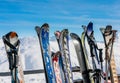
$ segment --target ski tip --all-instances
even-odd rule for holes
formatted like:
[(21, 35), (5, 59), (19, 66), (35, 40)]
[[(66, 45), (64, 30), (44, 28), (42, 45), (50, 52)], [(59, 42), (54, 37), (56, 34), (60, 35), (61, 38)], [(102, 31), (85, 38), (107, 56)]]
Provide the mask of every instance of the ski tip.
[(112, 26), (111, 25), (107, 25), (106, 28), (112, 29)]
[(90, 21), (87, 26), (92, 26), (94, 24)]
[(112, 34), (112, 26), (111, 25), (107, 25), (105, 29), (106, 36)]
[(87, 27), (93, 27), (93, 23), (91, 22), (90, 21)]
[(10, 32), (6, 34), (2, 37), (3, 41), (10, 38), (18, 37), (17, 33), (13, 31)]
[(39, 30), (40, 27), (39, 26), (35, 26), (35, 29), (36, 31)]
[(52, 52), (52, 57), (53, 57), (57, 55), (61, 55), (61, 52), (59, 51), (55, 52), (57, 53)]
[(88, 26), (87, 24), (87, 29), (91, 29), (92, 31), (93, 27), (93, 23), (91, 22), (89, 22)]
[(65, 36), (69, 34), (69, 33), (68, 29), (63, 29), (61, 32), (61, 34), (64, 34)]
[(79, 39), (79, 36), (75, 33), (70, 33), (71, 38), (74, 39)]
[(59, 51), (57, 51), (56, 54), (61, 55), (61, 52)]
[(18, 37), (17, 33), (15, 32), (11, 32), (9, 36), (11, 38), (13, 38), (17, 36)]
[(40, 27), (39, 26), (35, 26), (35, 29), (37, 33), (38, 35), (40, 31)]
[(105, 31), (111, 31), (112, 30), (112, 26), (111, 25), (107, 25), (105, 29)]
[(62, 54), (60, 53), (62, 52), (58, 51), (57, 52), (52, 54), (52, 59), (53, 61), (57, 59), (58, 61), (58, 57)]
[(94, 23), (90, 21), (89, 24), (93, 24)]
[(39, 26), (35, 26), (35, 29), (40, 28)]
[(48, 23), (44, 23), (41, 27), (49, 28), (49, 24)]
[(70, 33), (70, 36), (73, 37), (77, 34), (74, 33)]
[(61, 32), (59, 31), (57, 31), (53, 34), (55, 34), (55, 36), (60, 37)]
[(68, 29), (67, 29), (62, 30), (68, 32)]
[(112, 30), (112, 26), (111, 25), (107, 25), (106, 28), (102, 28), (104, 27), (100, 28), (100, 30), (102, 33), (111, 31)]

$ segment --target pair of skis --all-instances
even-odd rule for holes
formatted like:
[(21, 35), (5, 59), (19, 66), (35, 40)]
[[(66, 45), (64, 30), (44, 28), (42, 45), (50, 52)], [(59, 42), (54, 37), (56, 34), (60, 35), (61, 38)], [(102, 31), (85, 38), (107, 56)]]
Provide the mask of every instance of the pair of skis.
[(60, 51), (56, 52), (58, 53), (53, 53), (51, 57), (49, 45), (49, 25), (46, 23), (44, 24), (40, 27), (36, 26), (35, 30), (36, 30), (38, 37), (40, 45), (40, 47), (42, 55), (45, 72), (46, 80), (47, 83), (73, 83), (73, 80), (71, 66), (69, 52), (68, 39), (69, 41), (68, 36), (68, 30), (66, 29), (64, 30), (60, 33), (58, 33), (58, 36), (55, 32), (56, 38), (57, 40), (59, 45)]
[(58, 41), (60, 42), (58, 42), (59, 46), (59, 47), (61, 54), (60, 61), (62, 62), (60, 64), (62, 65), (62, 69), (64, 74), (65, 83), (73, 83), (73, 80), (72, 69), (70, 57), (69, 46), (69, 34), (68, 29), (65, 29), (61, 31), (59, 38), (59, 40), (57, 38), (56, 36), (57, 41)]
[(11, 80), (12, 78), (11, 83), (24, 83), (24, 78), (23, 71), (20, 58), (19, 53), (18, 54), (20, 42), (18, 38), (18, 36), (16, 32), (9, 32), (9, 33), (3, 36), (3, 40), (5, 47), (8, 59), (9, 63), (9, 68), (11, 72)]
[(103, 36), (105, 44), (105, 65), (106, 79), (106, 83), (108, 82), (108, 75), (110, 71), (110, 75), (111, 83), (118, 83), (118, 77), (116, 71), (116, 67), (114, 57), (113, 50), (113, 46), (116, 35), (117, 30), (116, 32), (116, 30), (112, 30), (112, 26), (111, 25), (107, 25), (106, 28), (100, 28), (100, 30)]

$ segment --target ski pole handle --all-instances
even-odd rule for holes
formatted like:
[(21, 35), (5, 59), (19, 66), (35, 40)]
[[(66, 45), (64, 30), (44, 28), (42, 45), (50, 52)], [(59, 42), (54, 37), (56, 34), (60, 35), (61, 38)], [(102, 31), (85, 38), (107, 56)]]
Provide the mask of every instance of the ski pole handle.
[(100, 62), (103, 62), (102, 51), (104, 49), (99, 49), (99, 56)]

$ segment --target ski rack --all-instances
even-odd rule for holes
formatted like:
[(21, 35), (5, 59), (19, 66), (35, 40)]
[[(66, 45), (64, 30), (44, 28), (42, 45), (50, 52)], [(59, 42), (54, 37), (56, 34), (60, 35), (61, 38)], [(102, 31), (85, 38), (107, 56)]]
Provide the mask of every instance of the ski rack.
[[(44, 70), (42, 69), (38, 69), (40, 70), (32, 70), (24, 71), (24, 75), (35, 74), (44, 73)], [(10, 72), (0, 72), (0, 76), (5, 77), (6, 76), (10, 76)], [(80, 70), (79, 66), (75, 66), (77, 67), (72, 67), (72, 72), (80, 72)], [(83, 83), (82, 79), (76, 79), (78, 80), (74, 80), (74, 83)], [(118, 76), (118, 79), (120, 79), (120, 74), (116, 75)]]
[[(32, 70), (24, 71), (24, 75), (33, 74), (44, 73), (44, 69), (40, 69), (38, 70)], [(76, 67), (72, 67), (72, 72), (80, 72), (80, 67), (78, 66), (74, 66)], [(0, 76), (10, 76), (10, 72), (0, 72)]]

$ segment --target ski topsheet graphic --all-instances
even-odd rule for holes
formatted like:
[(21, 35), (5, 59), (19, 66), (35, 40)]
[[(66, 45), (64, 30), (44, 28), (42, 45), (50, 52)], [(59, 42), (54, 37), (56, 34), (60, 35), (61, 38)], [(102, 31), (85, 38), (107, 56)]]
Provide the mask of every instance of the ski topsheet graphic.
[(100, 28), (102, 34), (104, 39), (105, 47), (105, 67), (106, 79), (106, 83), (108, 82), (108, 74), (110, 71), (110, 75), (111, 83), (118, 83), (118, 77), (116, 71), (116, 67), (114, 57), (113, 50), (113, 46), (116, 35), (116, 30), (112, 30), (112, 26), (111, 25), (107, 25), (106, 28)]
[(52, 64), (50, 51), (49, 40), (49, 25), (46, 23), (41, 26), (42, 27), (36, 26), (35, 29), (37, 33), (40, 45), (41, 52), (43, 60), (44, 69), (45, 71), (46, 83), (56, 83), (55, 76), (53, 71), (53, 67)]
[(9, 32), (9, 33), (3, 36), (3, 40), (5, 47), (8, 59), (9, 63), (9, 68), (11, 72), (11, 75), (12, 83), (24, 83), (24, 79), (22, 66), (19, 54), (18, 52), (19, 50), (20, 40), (19, 42), (18, 36), (16, 32)]
[(60, 43), (61, 56), (62, 56), (63, 67), (65, 79), (65, 83), (73, 83), (73, 78), (72, 71), (70, 58), (69, 47), (69, 35), (68, 37), (69, 34), (68, 29), (65, 29), (61, 31), (59, 43)]

